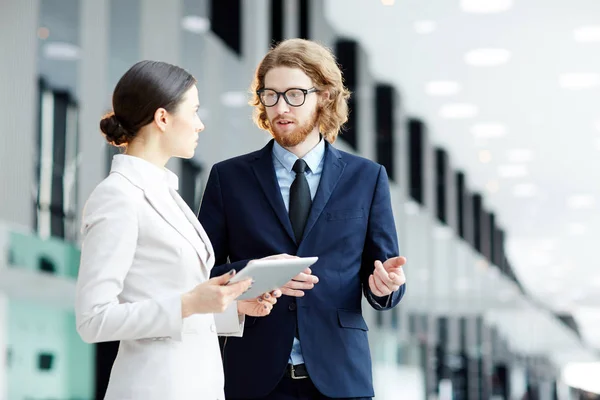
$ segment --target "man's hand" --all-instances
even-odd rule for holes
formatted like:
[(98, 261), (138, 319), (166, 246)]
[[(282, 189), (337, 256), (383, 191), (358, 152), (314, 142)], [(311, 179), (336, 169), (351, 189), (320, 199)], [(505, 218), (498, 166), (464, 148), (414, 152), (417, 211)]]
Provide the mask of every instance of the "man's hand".
[(310, 268), (306, 268), (303, 272), (299, 274), (280, 289), (284, 295), (296, 297), (304, 297), (304, 290), (309, 290), (313, 288), (319, 281), (318, 277), (313, 275)]
[(406, 258), (401, 256), (387, 259), (383, 264), (379, 260), (375, 261), (375, 269), (373, 273), (369, 278), (369, 286), (371, 291), (375, 296), (382, 297), (387, 296), (396, 291), (406, 282), (406, 279), (403, 270), (403, 266), (406, 262)]

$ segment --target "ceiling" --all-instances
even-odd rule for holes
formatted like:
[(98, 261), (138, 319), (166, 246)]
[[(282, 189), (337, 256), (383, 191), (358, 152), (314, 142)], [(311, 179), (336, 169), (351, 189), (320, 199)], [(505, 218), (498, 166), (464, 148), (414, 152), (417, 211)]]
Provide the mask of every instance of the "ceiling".
[[(596, 253), (600, 232), (600, 215), (597, 211), (600, 196), (600, 60), (600, 2), (593, 0), (479, 0), (439, 0), (432, 2), (417, 0), (327, 0), (326, 14), (336, 31), (357, 39), (369, 55), (371, 72), (380, 80), (394, 83), (400, 92), (406, 113), (425, 120), (433, 141), (449, 150), (453, 167), (467, 171), (469, 189), (485, 193), (485, 206), (496, 214), (499, 225), (508, 232), (508, 254), (519, 278), (530, 293), (555, 310), (573, 312), (586, 339), (600, 348), (600, 261)], [(464, 118), (447, 118), (454, 110), (441, 110), (446, 104), (467, 103), (477, 108), (475, 116), (472, 107), (462, 111)], [(466, 12), (468, 5), (507, 6), (504, 11), (494, 13)], [(466, 54), (475, 49), (500, 49), (490, 54)], [(477, 66), (472, 63), (492, 63), (495, 57), (499, 65)], [(430, 94), (435, 89), (450, 94), (443, 96)], [(451, 81), (447, 83), (428, 85), (437, 81)], [(584, 76), (561, 76), (576, 73)]]

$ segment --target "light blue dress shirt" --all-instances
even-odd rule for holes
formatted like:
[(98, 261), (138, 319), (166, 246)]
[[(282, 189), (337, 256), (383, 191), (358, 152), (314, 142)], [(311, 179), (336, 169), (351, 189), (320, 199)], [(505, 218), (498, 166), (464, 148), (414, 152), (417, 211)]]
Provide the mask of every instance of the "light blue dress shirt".
[[(281, 146), (276, 142), (274, 142), (273, 151), (273, 159), (274, 167), (281, 194), (287, 211), (289, 212), (289, 204), (290, 188), (296, 176), (292, 168), (298, 157)], [(322, 138), (319, 143), (307, 154), (302, 159), (307, 163), (308, 168), (305, 172), (309, 186), (311, 197), (313, 201), (319, 185), (324, 163), (325, 148), (325, 144)], [(304, 363), (300, 342), (296, 337), (294, 341), (289, 361), (291, 364), (296, 365)]]

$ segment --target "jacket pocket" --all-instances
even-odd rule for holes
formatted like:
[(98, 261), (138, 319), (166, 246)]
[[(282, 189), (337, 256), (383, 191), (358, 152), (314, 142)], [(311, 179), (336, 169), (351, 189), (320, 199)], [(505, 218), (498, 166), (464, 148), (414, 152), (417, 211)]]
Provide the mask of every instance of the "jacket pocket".
[(330, 221), (343, 220), (364, 218), (364, 211), (361, 207), (361, 209), (345, 209), (328, 211), (326, 214), (327, 216), (327, 220)]
[(367, 325), (361, 313), (353, 311), (338, 309), (338, 318), (340, 326), (344, 328), (357, 329), (365, 331), (369, 330)]

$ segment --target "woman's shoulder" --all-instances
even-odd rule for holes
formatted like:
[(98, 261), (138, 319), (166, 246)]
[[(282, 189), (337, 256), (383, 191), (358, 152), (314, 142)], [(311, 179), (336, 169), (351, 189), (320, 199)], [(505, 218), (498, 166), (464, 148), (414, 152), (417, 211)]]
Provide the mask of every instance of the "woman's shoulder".
[(112, 172), (102, 181), (94, 189), (86, 202), (85, 209), (86, 214), (96, 211), (109, 208), (119, 207), (130, 210), (135, 210), (143, 198), (143, 192), (140, 188), (133, 184), (124, 176), (118, 173)]

